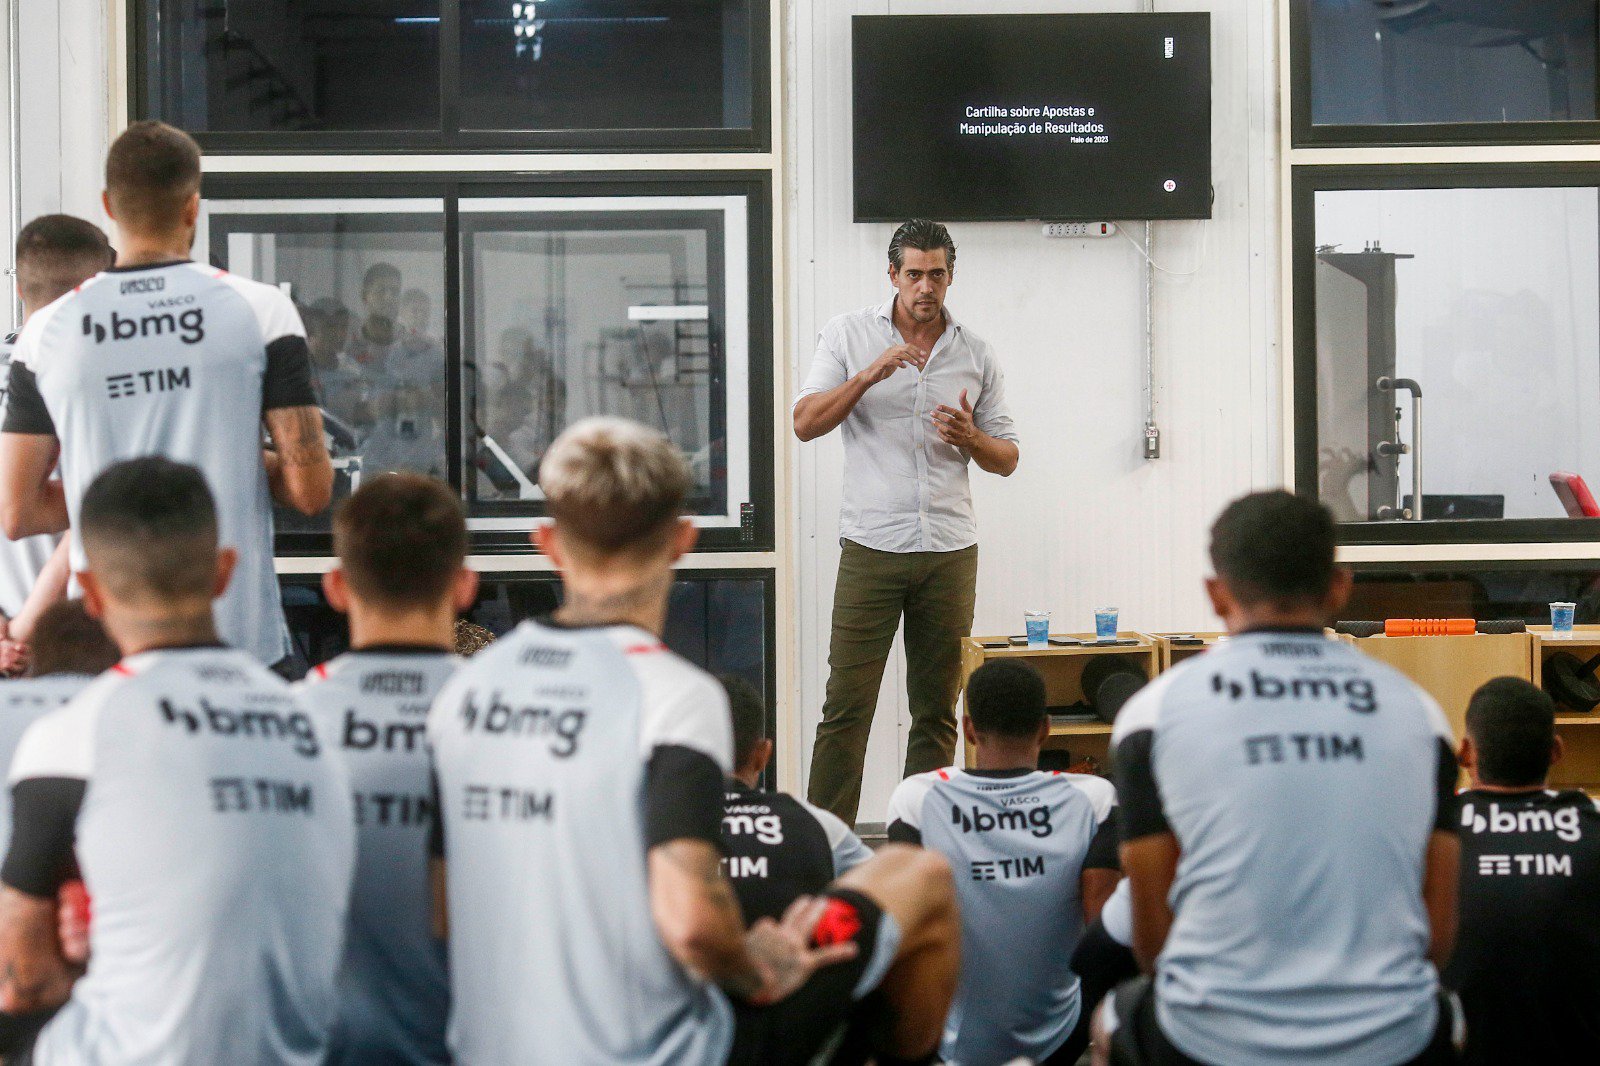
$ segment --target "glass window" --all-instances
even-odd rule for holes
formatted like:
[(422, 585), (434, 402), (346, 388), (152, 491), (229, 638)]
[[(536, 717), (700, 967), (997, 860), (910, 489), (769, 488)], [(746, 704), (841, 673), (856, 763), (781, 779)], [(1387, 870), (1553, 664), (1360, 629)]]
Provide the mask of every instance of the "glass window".
[(750, 0), (462, 0), (460, 24), (462, 77), (459, 104), (463, 129), (549, 131), (704, 129), (749, 129), (752, 125), (752, 44), (755, 29)]
[[(198, 246), (209, 249), (211, 263), (235, 273), (285, 288), (301, 311), (312, 356), (313, 382), (323, 409), (336, 469), (336, 495), (347, 495), (365, 477), (396, 470), (416, 471), (447, 479), (447, 365), (444, 339), (445, 301), (445, 258), (443, 201), (435, 199), (393, 200), (285, 200), (208, 200)], [(327, 530), (327, 514), (311, 520), (279, 509), (279, 532)]]
[(1590, 0), (1299, 0), (1299, 19), (1308, 37), (1310, 114), (1313, 125), (1384, 125), (1579, 121), (1596, 119), (1596, 2)]
[(1583, 484), (1600, 485), (1600, 190), (1593, 186), (1322, 190), (1314, 193), (1315, 472), (1320, 496), (1345, 523), (1485, 519), (1565, 519), (1582, 515)]
[(434, 130), (439, 127), (440, 0), (204, 0), (150, 0), (144, 7), (145, 113), (195, 132)]
[[(567, 424), (590, 415), (618, 415), (664, 431), (688, 455), (696, 484), (690, 507), (705, 527), (739, 527), (750, 495), (749, 376), (750, 361), (747, 202), (744, 196), (620, 196), (462, 199), (460, 221), (466, 299), (463, 365), (468, 499), (489, 506), (484, 513), (533, 515), (542, 497), (536, 484), (538, 459)], [(480, 528), (526, 528), (527, 519), (475, 519)]]

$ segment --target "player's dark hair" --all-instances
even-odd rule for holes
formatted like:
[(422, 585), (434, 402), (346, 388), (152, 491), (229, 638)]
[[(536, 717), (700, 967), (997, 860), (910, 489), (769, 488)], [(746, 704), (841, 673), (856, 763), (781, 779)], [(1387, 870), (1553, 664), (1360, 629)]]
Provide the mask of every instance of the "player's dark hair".
[(81, 600), (65, 600), (53, 604), (41, 613), (34, 627), (30, 643), (30, 676), (40, 677), (58, 674), (77, 674), (98, 675), (119, 661), (120, 653), (98, 620), (88, 614)]
[(147, 597), (163, 600), (212, 597), (218, 534), (216, 504), (201, 472), (195, 467), (156, 455), (114, 463), (96, 477), (85, 493), (79, 515), (79, 530), (92, 573), (121, 600)]
[(392, 473), (369, 479), (337, 508), (333, 520), (334, 549), (353, 593), (363, 601), (392, 610), (431, 608), (448, 595), (467, 554), (468, 537), (462, 505), (456, 495), (439, 480), (418, 474)]
[(1047, 715), (1045, 683), (1036, 669), (1022, 662), (992, 659), (974, 671), (968, 681), (966, 691), (966, 709), (978, 733), (1010, 738), (1026, 738), (1035, 735)]
[(305, 325), (309, 330), (329, 329), (341, 324), (348, 325), (352, 317), (350, 311), (342, 303), (332, 298), (322, 298), (302, 309), (302, 318)]
[(25, 225), (18, 235), (15, 251), (15, 265), (19, 294), (28, 310), (37, 310), (58, 299), (88, 278), (110, 266), (114, 257), (105, 233), (92, 223), (67, 214), (47, 214), (34, 219)]
[(1477, 753), (1479, 779), (1486, 784), (1503, 787), (1535, 787), (1543, 784), (1549, 771), (1555, 737), (1555, 704), (1549, 695), (1528, 681), (1510, 676), (1489, 680), (1473, 694), (1465, 715), (1465, 727)]
[(397, 284), (401, 284), (402, 276), (398, 268), (387, 262), (378, 262), (369, 267), (363, 276), (362, 291), (364, 297), (374, 285), (383, 280), (391, 280)]
[(149, 120), (132, 123), (111, 145), (106, 160), (106, 189), (113, 213), (122, 225), (145, 231), (166, 232), (181, 226), (183, 211), (190, 198), (199, 192), (201, 180), (201, 153), (198, 145), (188, 134), (165, 123)]
[(908, 248), (929, 252), (942, 248), (946, 252), (946, 268), (953, 273), (956, 257), (956, 246), (948, 230), (943, 224), (925, 219), (911, 219), (901, 224), (892, 236), (888, 249), (888, 257), (891, 267), (897, 271), (902, 268), (904, 251)]
[(1333, 517), (1327, 508), (1313, 500), (1280, 490), (1250, 494), (1229, 504), (1211, 528), (1210, 558), (1216, 573), (1241, 603), (1299, 604), (1323, 600), (1331, 588), (1336, 572), (1336, 535)]
[(746, 680), (735, 675), (723, 674), (718, 677), (728, 696), (733, 730), (733, 761), (735, 768), (741, 767), (751, 755), (756, 747), (766, 736), (766, 718), (764, 701), (755, 688)]

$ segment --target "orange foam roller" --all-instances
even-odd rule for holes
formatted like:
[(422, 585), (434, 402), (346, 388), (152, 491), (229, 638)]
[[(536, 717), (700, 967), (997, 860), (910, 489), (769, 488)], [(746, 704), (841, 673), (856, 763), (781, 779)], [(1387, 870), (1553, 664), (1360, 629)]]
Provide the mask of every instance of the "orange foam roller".
[(1416, 636), (1469, 635), (1476, 633), (1476, 621), (1471, 618), (1424, 618), (1420, 619), (1388, 619), (1385, 623), (1385, 635), (1391, 637)]

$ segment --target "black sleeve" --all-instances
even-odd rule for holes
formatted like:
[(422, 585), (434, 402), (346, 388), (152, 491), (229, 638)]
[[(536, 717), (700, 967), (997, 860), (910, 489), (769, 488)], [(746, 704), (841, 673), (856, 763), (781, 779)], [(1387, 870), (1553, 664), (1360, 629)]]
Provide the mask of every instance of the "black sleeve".
[(1146, 729), (1132, 732), (1119, 742), (1113, 755), (1118, 799), (1118, 818), (1121, 840), (1126, 841), (1170, 831), (1153, 770), (1154, 731)]
[(724, 776), (714, 761), (702, 751), (679, 745), (662, 745), (653, 750), (647, 769), (645, 788), (645, 824), (647, 849), (678, 839), (693, 839), (706, 841), (721, 850), (721, 831), (723, 814)]
[(1120, 872), (1119, 837), (1116, 826), (1116, 816), (1112, 815), (1106, 818), (1100, 825), (1091, 841), (1083, 863), (1083, 869), (1106, 869)]
[(9, 366), (5, 419), (1, 431), (12, 433), (55, 436), (56, 430), (52, 418), (38, 390), (36, 378), (32, 370), (14, 359)]
[(1457, 791), (1460, 769), (1454, 752), (1449, 742), (1443, 738), (1438, 738), (1437, 793), (1437, 808), (1433, 830), (1459, 834), (1460, 826)]
[(893, 842), (922, 845), (922, 835), (919, 829), (901, 820), (895, 820), (888, 825), (886, 832), (887, 839)]
[(80, 778), (46, 777), (24, 779), (13, 787), (12, 834), (8, 853), (0, 870), (0, 880), (13, 889), (40, 898), (53, 898), (63, 883), (73, 875), (76, 819), (86, 790), (86, 782)]
[(317, 405), (318, 400), (313, 389), (309, 351), (305, 338), (297, 335), (286, 335), (269, 342), (266, 348), (267, 361), (262, 394), (262, 412), (283, 408)]
[(434, 858), (444, 858), (446, 854), (444, 834), (444, 812), (440, 792), (437, 772), (430, 767), (429, 778), (432, 807), (432, 819), (428, 835), (428, 845), (429, 855)]

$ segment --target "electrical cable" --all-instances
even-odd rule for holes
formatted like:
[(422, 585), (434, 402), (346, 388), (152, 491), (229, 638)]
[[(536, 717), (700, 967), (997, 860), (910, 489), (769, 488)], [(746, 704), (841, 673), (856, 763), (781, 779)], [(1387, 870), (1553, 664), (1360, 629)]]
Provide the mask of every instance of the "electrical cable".
[(1194, 268), (1182, 271), (1173, 270), (1158, 263), (1141, 247), (1139, 242), (1118, 227), (1117, 233), (1132, 246), (1149, 265), (1158, 272), (1174, 277), (1188, 277), (1196, 275), (1203, 269), (1208, 251), (1209, 229), (1205, 224), (1208, 220), (1195, 220), (1201, 228), (1201, 245)]

